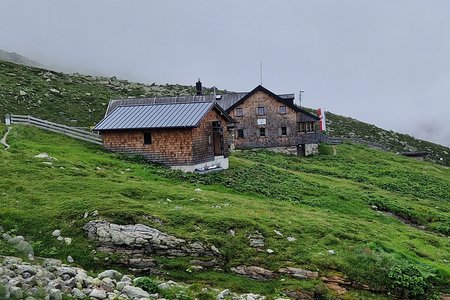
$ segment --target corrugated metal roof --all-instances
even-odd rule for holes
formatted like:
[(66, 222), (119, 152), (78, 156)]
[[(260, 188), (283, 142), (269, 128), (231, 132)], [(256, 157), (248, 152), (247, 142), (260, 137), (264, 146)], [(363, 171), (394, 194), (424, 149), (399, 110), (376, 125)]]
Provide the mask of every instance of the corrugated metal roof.
[[(112, 112), (117, 106), (124, 105), (132, 105), (155, 104), (167, 103), (205, 102), (214, 101), (218, 104), (225, 110), (226, 110), (241, 99), (249, 93), (247, 92), (242, 92), (240, 93), (229, 93), (221, 95), (220, 94), (220, 98), (212, 94), (211, 95), (189, 96), (158, 97), (142, 98), (137, 98), (119, 99), (111, 100), (106, 111), (106, 115)], [(279, 97), (283, 99), (290, 100), (294, 100), (294, 94), (280, 94)]]
[(192, 127), (196, 127), (206, 113), (210, 110), (215, 102), (209, 102), (181, 103), (144, 105), (140, 104), (128, 105), (119, 105), (108, 115), (93, 128), (98, 131), (105, 130), (138, 129), (151, 128), (169, 128)]

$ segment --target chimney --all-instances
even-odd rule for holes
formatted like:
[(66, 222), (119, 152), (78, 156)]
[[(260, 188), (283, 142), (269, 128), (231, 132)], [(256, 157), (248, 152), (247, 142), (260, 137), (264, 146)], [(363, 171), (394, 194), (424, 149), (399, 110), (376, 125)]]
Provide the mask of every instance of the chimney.
[(200, 78), (199, 78), (196, 84), (196, 95), (199, 96), (203, 94), (202, 91), (202, 84), (200, 80)]

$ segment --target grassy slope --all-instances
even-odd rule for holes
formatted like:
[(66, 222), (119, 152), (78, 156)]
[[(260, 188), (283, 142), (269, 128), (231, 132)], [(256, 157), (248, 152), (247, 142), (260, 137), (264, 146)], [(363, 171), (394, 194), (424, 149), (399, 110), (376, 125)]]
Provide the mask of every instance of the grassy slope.
[(446, 165), (450, 165), (450, 149), (447, 147), (418, 139), (406, 134), (402, 134), (382, 129), (373, 125), (362, 122), (351, 118), (338, 115), (331, 113), (327, 113), (327, 125), (331, 136), (355, 138), (356, 137), (372, 142), (378, 143), (383, 145), (389, 149), (395, 152), (422, 151), (426, 151), (430, 153), (428, 159), (437, 162), (442, 163)]
[[(131, 83), (125, 80), (118, 80), (114, 77), (109, 78), (88, 76), (77, 74), (67, 74), (0, 61), (0, 115), (4, 116), (6, 113), (29, 114), (40, 118), (73, 126), (93, 126), (103, 117), (109, 100), (117, 98), (166, 96), (191, 94), (195, 93), (195, 88), (190, 86), (172, 85), (148, 85), (137, 83)], [(50, 89), (55, 89), (61, 93), (50, 92)], [(210, 93), (211, 89), (205, 89), (205, 93)], [(27, 95), (20, 95), (20, 91), (24, 91)]]
[[(87, 211), (99, 210), (101, 217), (122, 224), (141, 222), (187, 239), (198, 240), (216, 245), (227, 258), (226, 270), (231, 266), (242, 264), (262, 266), (271, 269), (291, 265), (320, 271), (321, 275), (344, 274), (376, 286), (371, 272), (376, 268), (370, 260), (380, 253), (420, 268), (423, 272), (436, 274), (437, 285), (444, 285), (450, 278), (450, 242), (448, 236), (450, 225), (450, 172), (448, 168), (412, 160), (359, 146), (341, 145), (336, 147), (336, 156), (326, 155), (310, 158), (291, 157), (265, 152), (237, 152), (231, 158), (231, 169), (221, 173), (202, 176), (185, 174), (121, 159), (113, 154), (107, 154), (99, 147), (83, 143), (58, 135), (46, 133), (34, 128), (17, 126), (12, 131), (8, 142), (13, 146), (9, 152), (1, 151), (0, 210), (0, 224), (9, 230), (14, 229), (34, 243), (37, 255), (64, 258), (71, 254), (79, 264), (89, 269), (107, 268), (109, 263), (91, 252), (93, 245), (86, 241), (82, 227), (86, 221), (82, 216)], [(158, 259), (166, 264), (170, 278), (230, 288), (236, 291), (250, 291), (273, 295), (284, 289), (313, 288), (320, 282), (316, 281), (275, 280), (264, 284), (224, 272), (185, 272), (189, 266), (188, 259)], [(255, 230), (265, 234), (267, 247), (276, 251), (271, 255), (248, 248), (245, 236)], [(425, 226), (424, 230), (405, 224), (394, 217), (373, 211), (371, 204)], [(73, 246), (65, 246), (51, 237), (51, 232), (60, 227), (64, 235), (74, 238)], [(32, 157), (42, 152), (47, 152), (58, 159), (51, 167)], [(360, 297), (377, 298), (382, 296), (353, 291), (347, 297), (352, 299)], [(165, 224), (154, 223), (144, 216), (159, 217)], [(238, 232), (235, 238), (227, 233), (232, 227)], [(285, 236), (294, 236), (298, 241), (288, 242)], [(281, 231), (285, 237), (276, 236), (274, 229)], [(336, 251), (335, 255), (328, 254), (327, 249)], [(199, 186), (204, 192), (194, 192)]]

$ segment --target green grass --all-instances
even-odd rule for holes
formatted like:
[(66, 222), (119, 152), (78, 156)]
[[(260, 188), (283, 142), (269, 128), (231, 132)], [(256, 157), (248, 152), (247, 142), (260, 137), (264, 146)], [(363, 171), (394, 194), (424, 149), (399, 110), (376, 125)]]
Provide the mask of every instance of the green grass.
[[(102, 218), (121, 224), (142, 223), (183, 238), (216, 245), (225, 256), (226, 264), (223, 271), (189, 272), (189, 261), (185, 259), (156, 258), (166, 266), (167, 276), (174, 279), (222, 288), (230, 287), (237, 292), (256, 292), (279, 297), (284, 289), (313, 289), (319, 285), (318, 281), (277, 280), (262, 282), (242, 278), (229, 272), (229, 268), (240, 264), (255, 265), (275, 270), (286, 265), (320, 271), (320, 275), (339, 274), (348, 276), (375, 287), (389, 283), (372, 277), (370, 272), (389, 272), (378, 265), (378, 261), (388, 261), (395, 265), (409, 265), (417, 267), (437, 290), (445, 290), (450, 277), (450, 241), (448, 237), (450, 217), (450, 172), (448, 168), (354, 145), (340, 145), (325, 155), (308, 158), (295, 157), (263, 151), (246, 151), (234, 153), (230, 160), (231, 168), (223, 172), (204, 175), (188, 174), (138, 162), (105, 152), (100, 147), (25, 126), (14, 126), (7, 141), (11, 146), (9, 151), (0, 151), (0, 225), (7, 230), (16, 229), (16, 234), (24, 235), (35, 247), (36, 255), (64, 259), (71, 254), (77, 263), (92, 272), (111, 267), (111, 260), (105, 261), (103, 256), (93, 254), (94, 245), (88, 241), (81, 227), (93, 217), (84, 220), (83, 213), (98, 210)], [(266, 237), (266, 247), (276, 252), (270, 255), (248, 247), (246, 235), (257, 230)], [(53, 229), (61, 229), (63, 235), (73, 238), (72, 246), (64, 245), (51, 236)], [(422, 229), (407, 224), (395, 217), (372, 210), (372, 205), (402, 217), (415, 224), (426, 227)], [(45, 151), (57, 159), (49, 167), (33, 156)], [(356, 299), (364, 292), (352, 291), (347, 296)], [(147, 215), (163, 220), (163, 225), (150, 221)], [(283, 233), (285, 237), (279, 237), (274, 232), (275, 228)], [(288, 242), (286, 236), (296, 237), (296, 242)], [(228, 235), (230, 229), (236, 229), (236, 236)], [(327, 250), (334, 250), (336, 255), (329, 254)], [(203, 192), (195, 192), (195, 188), (201, 188)], [(0, 250), (6, 249), (0, 243)]]

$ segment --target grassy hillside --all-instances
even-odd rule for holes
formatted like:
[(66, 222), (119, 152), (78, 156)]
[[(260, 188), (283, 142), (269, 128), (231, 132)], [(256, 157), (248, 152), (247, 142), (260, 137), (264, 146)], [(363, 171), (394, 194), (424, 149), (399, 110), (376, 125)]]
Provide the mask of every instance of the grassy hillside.
[(355, 138), (360, 138), (367, 141), (382, 144), (390, 150), (396, 152), (422, 151), (426, 151), (430, 153), (428, 157), (429, 160), (447, 165), (450, 165), (450, 149), (447, 147), (429, 142), (417, 139), (409, 135), (397, 133), (397, 132), (385, 130), (381, 128), (351, 118), (338, 115), (331, 113), (327, 113), (327, 125), (329, 129), (329, 135), (331, 136)]
[[(186, 174), (106, 153), (99, 147), (28, 127), (15, 126), (9, 136), (10, 151), (0, 151), (0, 225), (16, 234), (24, 235), (34, 246), (37, 255), (64, 259), (70, 254), (79, 265), (91, 270), (114, 267), (115, 256), (105, 260), (105, 255), (92, 252), (93, 244), (87, 241), (83, 225), (94, 217), (82, 218), (85, 212), (99, 211), (99, 217), (120, 224), (142, 223), (188, 240), (195, 240), (216, 245), (227, 259), (223, 270), (191, 271), (188, 259), (156, 258), (165, 265), (165, 277), (242, 292), (255, 292), (277, 297), (285, 291), (316, 291), (316, 296), (332, 298), (320, 280), (297, 280), (285, 277), (265, 282), (260, 282), (234, 275), (228, 268), (242, 264), (258, 266), (273, 270), (289, 265), (319, 272), (320, 276), (346, 276), (361, 286), (368, 285), (373, 291), (363, 291), (351, 288), (343, 297), (347, 299), (381, 299), (388, 291), (404, 297), (406, 292), (426, 295), (425, 299), (437, 291), (449, 291), (450, 269), (450, 170), (446, 167), (412, 160), (388, 153), (353, 145), (321, 146), (322, 155), (309, 158), (293, 157), (261, 151), (235, 152), (231, 158), (231, 168), (225, 172), (205, 175)], [(274, 250), (273, 255), (248, 247), (247, 235), (259, 231), (265, 237), (266, 247)], [(72, 246), (65, 246), (50, 235), (57, 228), (73, 240)], [(33, 157), (45, 151), (57, 159), (51, 165)], [(13, 253), (12, 249), (0, 243), (1, 253)], [(292, 243), (287, 240), (288, 235), (297, 238)], [(230, 229), (237, 231), (235, 237), (229, 234)], [(284, 236), (277, 235), (274, 230), (280, 231)], [(156, 217), (163, 222), (153, 222)]]
[[(0, 113), (3, 117), (6, 113), (25, 114), (30, 114), (36, 117), (73, 126), (92, 126), (102, 119), (106, 110), (109, 100), (114, 98), (168, 96), (191, 94), (195, 93), (195, 87), (176, 85), (163, 85), (132, 83), (125, 80), (119, 80), (114, 77), (109, 78), (88, 76), (77, 74), (67, 74), (14, 64), (4, 61), (0, 61)], [(210, 93), (211, 89), (205, 89), (205, 93)]]
[[(78, 74), (67, 74), (0, 61), (0, 116), (10, 113), (23, 114), (30, 114), (36, 117), (73, 126), (90, 127), (97, 123), (104, 115), (109, 100), (113, 98), (130, 97), (146, 97), (195, 94), (195, 88), (191, 86), (171, 85), (164, 85), (132, 83), (125, 80), (119, 80), (114, 77), (109, 78), (86, 76)], [(403, 151), (418, 150), (431, 152), (430, 159), (441, 164), (450, 165), (450, 148), (424, 141), (418, 140), (410, 136), (384, 130), (375, 126), (342, 116), (328, 113), (328, 127), (330, 135), (334, 136), (355, 137), (382, 144), (394, 151)], [(206, 88), (204, 93), (212, 93), (211, 89)]]

